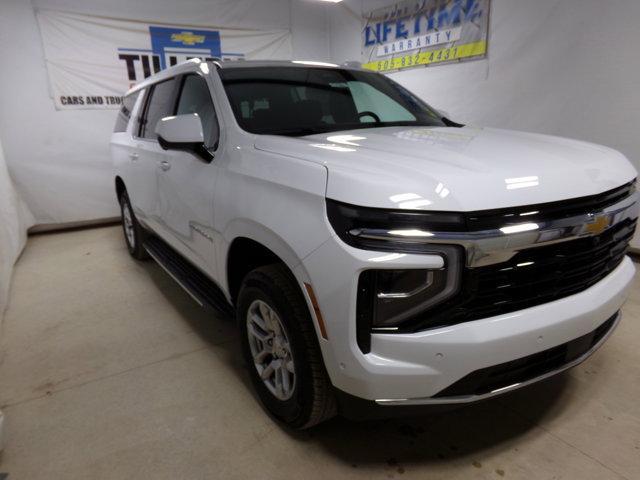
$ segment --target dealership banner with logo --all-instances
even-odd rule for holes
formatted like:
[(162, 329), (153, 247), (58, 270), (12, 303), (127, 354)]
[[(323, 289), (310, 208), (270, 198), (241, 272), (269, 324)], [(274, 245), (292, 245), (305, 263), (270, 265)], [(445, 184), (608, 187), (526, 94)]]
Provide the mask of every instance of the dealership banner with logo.
[(36, 14), (41, 33), (52, 95), (57, 109), (98, 109), (119, 108), (123, 95), (131, 86), (158, 71), (190, 58), (235, 60), (254, 59), (290, 59), (292, 55), (291, 30), (258, 30), (158, 24), (44, 10), (38, 10)]
[(378, 71), (389, 71), (485, 57), (487, 52), (490, 0), (405, 0), (390, 6), (371, 11), (364, 16), (365, 23), (362, 34), (363, 67)]

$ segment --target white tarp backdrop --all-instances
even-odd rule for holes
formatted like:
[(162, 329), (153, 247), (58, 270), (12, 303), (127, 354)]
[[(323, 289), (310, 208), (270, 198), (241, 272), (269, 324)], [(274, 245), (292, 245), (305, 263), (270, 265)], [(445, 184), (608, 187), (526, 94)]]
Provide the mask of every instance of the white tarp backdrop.
[(436, 65), (445, 62), (482, 58), (486, 56), (490, 7), (490, 0), (405, 0), (364, 13), (365, 24), (362, 30), (362, 61), (364, 67), (377, 71), (398, 70), (422, 66)]
[(137, 82), (167, 67), (191, 58), (235, 60), (268, 59), (287, 59), (292, 57), (291, 30), (263, 30), (199, 27), (131, 21), (39, 9), (36, 14), (42, 38), (51, 91), (57, 109), (88, 109), (119, 108), (122, 94)]
[(0, 143), (0, 325), (5, 308), (13, 264), (18, 256), (26, 240), (26, 231), (33, 223), (33, 218), (15, 191), (5, 163), (3, 149)]

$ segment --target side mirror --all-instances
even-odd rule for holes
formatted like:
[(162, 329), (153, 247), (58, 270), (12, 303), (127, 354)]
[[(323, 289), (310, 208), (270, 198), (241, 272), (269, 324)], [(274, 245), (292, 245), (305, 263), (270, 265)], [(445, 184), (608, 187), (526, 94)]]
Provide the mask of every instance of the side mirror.
[(158, 140), (161, 147), (166, 150), (180, 150), (189, 151), (203, 157), (204, 160), (210, 161), (212, 156), (207, 150), (204, 145), (204, 137), (202, 123), (197, 113), (180, 115), (165, 117), (159, 120), (156, 125), (155, 132), (158, 136)]

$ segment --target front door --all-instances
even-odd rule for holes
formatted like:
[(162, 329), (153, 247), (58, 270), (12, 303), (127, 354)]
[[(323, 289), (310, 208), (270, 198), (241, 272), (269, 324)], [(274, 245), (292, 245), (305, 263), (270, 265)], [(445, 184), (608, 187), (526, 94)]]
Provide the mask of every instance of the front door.
[(213, 202), (215, 182), (218, 170), (218, 163), (213, 158), (213, 153), (218, 148), (219, 128), (214, 106), (205, 77), (195, 73), (186, 75), (179, 79), (180, 84), (174, 115), (195, 114), (199, 116), (203, 127), (205, 147), (212, 154), (211, 158), (194, 153), (174, 150), (162, 151), (158, 165), (158, 204), (161, 227), (173, 241), (171, 245), (198, 267), (207, 272), (215, 272), (213, 222)]

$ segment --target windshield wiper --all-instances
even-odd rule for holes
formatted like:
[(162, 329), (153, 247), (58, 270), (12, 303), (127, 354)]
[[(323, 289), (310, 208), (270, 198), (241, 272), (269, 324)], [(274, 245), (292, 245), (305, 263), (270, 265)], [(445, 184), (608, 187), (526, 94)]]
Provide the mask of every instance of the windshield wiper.
[(339, 124), (310, 127), (301, 127), (280, 129), (269, 131), (258, 131), (253, 133), (265, 135), (276, 135), (298, 137), (323, 133), (327, 133), (360, 129), (367, 129), (391, 127), (404, 126), (411, 126), (416, 127), (425, 126), (436, 127), (442, 125), (437, 125), (430, 122), (420, 121), (395, 121), (393, 122), (383, 122), (359, 123)]
[(312, 135), (329, 131), (329, 130), (323, 128), (301, 127), (296, 128), (280, 129), (271, 131), (267, 131), (255, 132), (264, 135), (292, 136), (303, 136)]

